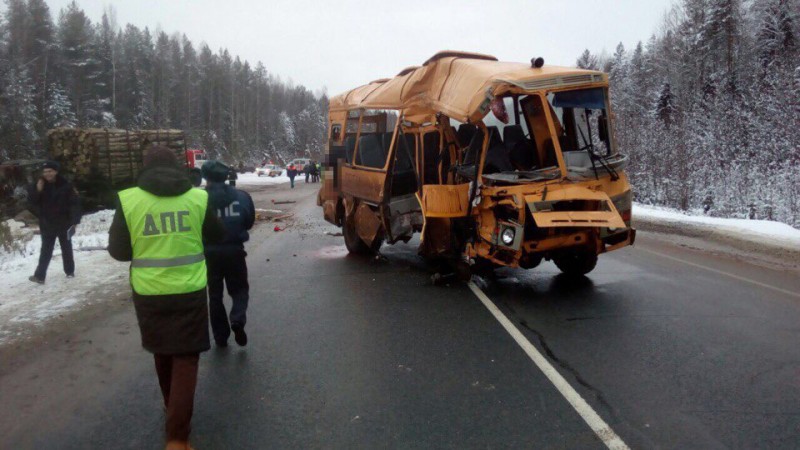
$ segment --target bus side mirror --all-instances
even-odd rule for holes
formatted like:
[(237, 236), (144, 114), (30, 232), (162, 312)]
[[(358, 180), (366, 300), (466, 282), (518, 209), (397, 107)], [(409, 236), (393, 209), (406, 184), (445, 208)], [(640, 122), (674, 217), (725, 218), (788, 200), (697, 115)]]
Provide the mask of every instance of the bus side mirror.
[(599, 137), (602, 142), (608, 144), (608, 121), (606, 115), (602, 115), (598, 117), (598, 127)]

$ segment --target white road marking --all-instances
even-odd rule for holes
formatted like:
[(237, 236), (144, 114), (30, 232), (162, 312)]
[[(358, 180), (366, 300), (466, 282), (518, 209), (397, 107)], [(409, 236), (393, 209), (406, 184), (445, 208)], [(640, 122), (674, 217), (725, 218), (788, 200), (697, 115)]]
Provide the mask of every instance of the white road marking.
[(474, 282), (470, 281), (468, 285), (472, 291), (505, 329), (575, 410), (609, 449), (630, 449), (611, 428), (571, 386), (549, 362), (523, 335)]
[(768, 289), (788, 295), (793, 297), (800, 298), (800, 293), (776, 287), (771, 285), (723, 271), (675, 257), (659, 252), (639, 247), (638, 249), (661, 257), (702, 269), (721, 275)]

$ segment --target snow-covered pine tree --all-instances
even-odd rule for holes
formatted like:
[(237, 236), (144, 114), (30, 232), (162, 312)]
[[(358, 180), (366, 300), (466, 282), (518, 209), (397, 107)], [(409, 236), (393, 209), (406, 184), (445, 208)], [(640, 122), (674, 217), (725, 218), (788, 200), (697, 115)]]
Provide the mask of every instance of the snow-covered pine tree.
[(675, 119), (676, 112), (675, 103), (675, 97), (671, 90), (671, 86), (669, 82), (665, 82), (662, 86), (654, 111), (655, 116), (661, 121), (666, 129), (669, 129)]
[(596, 56), (592, 55), (587, 48), (581, 55), (576, 62), (576, 66), (581, 69), (596, 70), (598, 69), (598, 61)]
[(37, 120), (37, 135), (44, 136), (46, 129), (46, 119), (48, 99), (48, 86), (53, 78), (52, 74), (58, 63), (55, 51), (55, 27), (53, 23), (49, 8), (45, 0), (28, 0), (27, 4), (28, 14), (28, 25), (23, 49), (27, 66), (34, 88), (36, 98)]
[(36, 98), (31, 80), (25, 70), (13, 68), (6, 71), (2, 78), (3, 89), (0, 93), (0, 142), (4, 142), (4, 148), (0, 149), (0, 155), (5, 159), (15, 159), (34, 158), (43, 156), (41, 147), (37, 146), (38, 136), (36, 132), (37, 116), (35, 102)]
[(78, 123), (71, 103), (68, 96), (63, 88), (54, 82), (49, 88), (49, 95), (46, 113), (46, 122), (47, 128), (66, 127), (74, 127)]

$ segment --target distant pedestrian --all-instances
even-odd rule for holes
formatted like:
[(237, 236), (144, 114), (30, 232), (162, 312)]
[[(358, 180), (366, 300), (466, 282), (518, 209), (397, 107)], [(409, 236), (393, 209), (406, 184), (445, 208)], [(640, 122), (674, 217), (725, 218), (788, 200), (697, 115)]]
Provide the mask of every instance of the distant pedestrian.
[[(208, 274), (209, 309), (211, 326), (215, 342), (218, 347), (226, 347), (228, 338), (233, 330), (236, 343), (244, 347), (247, 343), (247, 335), (244, 331), (249, 298), (249, 288), (245, 249), (243, 243), (250, 239), (248, 233), (255, 221), (255, 209), (251, 196), (245, 192), (224, 184), (228, 168), (220, 162), (209, 160), (202, 166), (203, 176), (207, 181), (206, 190), (209, 196), (209, 205), (222, 220), (225, 228), (225, 238), (221, 243), (205, 245), (205, 252)], [(230, 322), (223, 301), (225, 286), (232, 299)]]
[(294, 188), (294, 181), (296, 176), (298, 172), (295, 165), (291, 162), (287, 167), (287, 176), (288, 176), (290, 180), (290, 184), (292, 189)]
[(29, 281), (44, 284), (47, 271), (53, 253), (57, 238), (62, 254), (63, 269), (68, 278), (74, 277), (75, 267), (71, 239), (79, 222), (81, 217), (79, 196), (72, 184), (59, 174), (60, 164), (55, 161), (46, 161), (43, 166), (42, 176), (30, 190), (29, 201), (32, 212), (38, 216), (42, 246), (38, 264), (33, 276), (29, 277)]
[(303, 171), (305, 176), (305, 183), (308, 183), (312, 171), (311, 167), (312, 167), (310, 162), (309, 162), (304, 165)]
[(320, 163), (318, 161), (316, 164), (315, 162), (316, 174), (316, 182), (318, 182), (320, 181), (320, 177), (322, 172), (322, 168)]
[(187, 449), (200, 354), (210, 348), (206, 286), (207, 274), (203, 242), (216, 243), (224, 238), (223, 226), (208, 203), (207, 191), (192, 187), (184, 169), (180, 167), (174, 153), (165, 147), (152, 147), (144, 158), (144, 168), (137, 179), (137, 187), (120, 191), (116, 210), (109, 232), (109, 253), (115, 260), (131, 262), (129, 274), (133, 300), (144, 349), (154, 354), (155, 366), (166, 410), (166, 427), (167, 449)]
[(235, 186), (236, 184), (236, 180), (238, 179), (238, 175), (236, 171), (232, 168), (230, 168), (228, 173), (227, 175), (227, 179), (230, 186)]
[(708, 214), (712, 207), (713, 207), (714, 203), (713, 195), (711, 193), (707, 194), (702, 203), (703, 207), (704, 214)]
[(316, 163), (312, 161), (311, 163), (310, 161), (311, 171), (312, 183), (315, 183), (319, 181), (319, 172), (318, 167)]

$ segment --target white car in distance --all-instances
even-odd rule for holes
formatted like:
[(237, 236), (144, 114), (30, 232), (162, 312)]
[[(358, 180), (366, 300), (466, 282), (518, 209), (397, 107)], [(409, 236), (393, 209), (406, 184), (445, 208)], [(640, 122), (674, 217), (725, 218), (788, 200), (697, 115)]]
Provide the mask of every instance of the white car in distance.
[(256, 169), (256, 173), (259, 177), (263, 176), (276, 177), (281, 175), (283, 171), (282, 167), (272, 164), (266, 164)]

